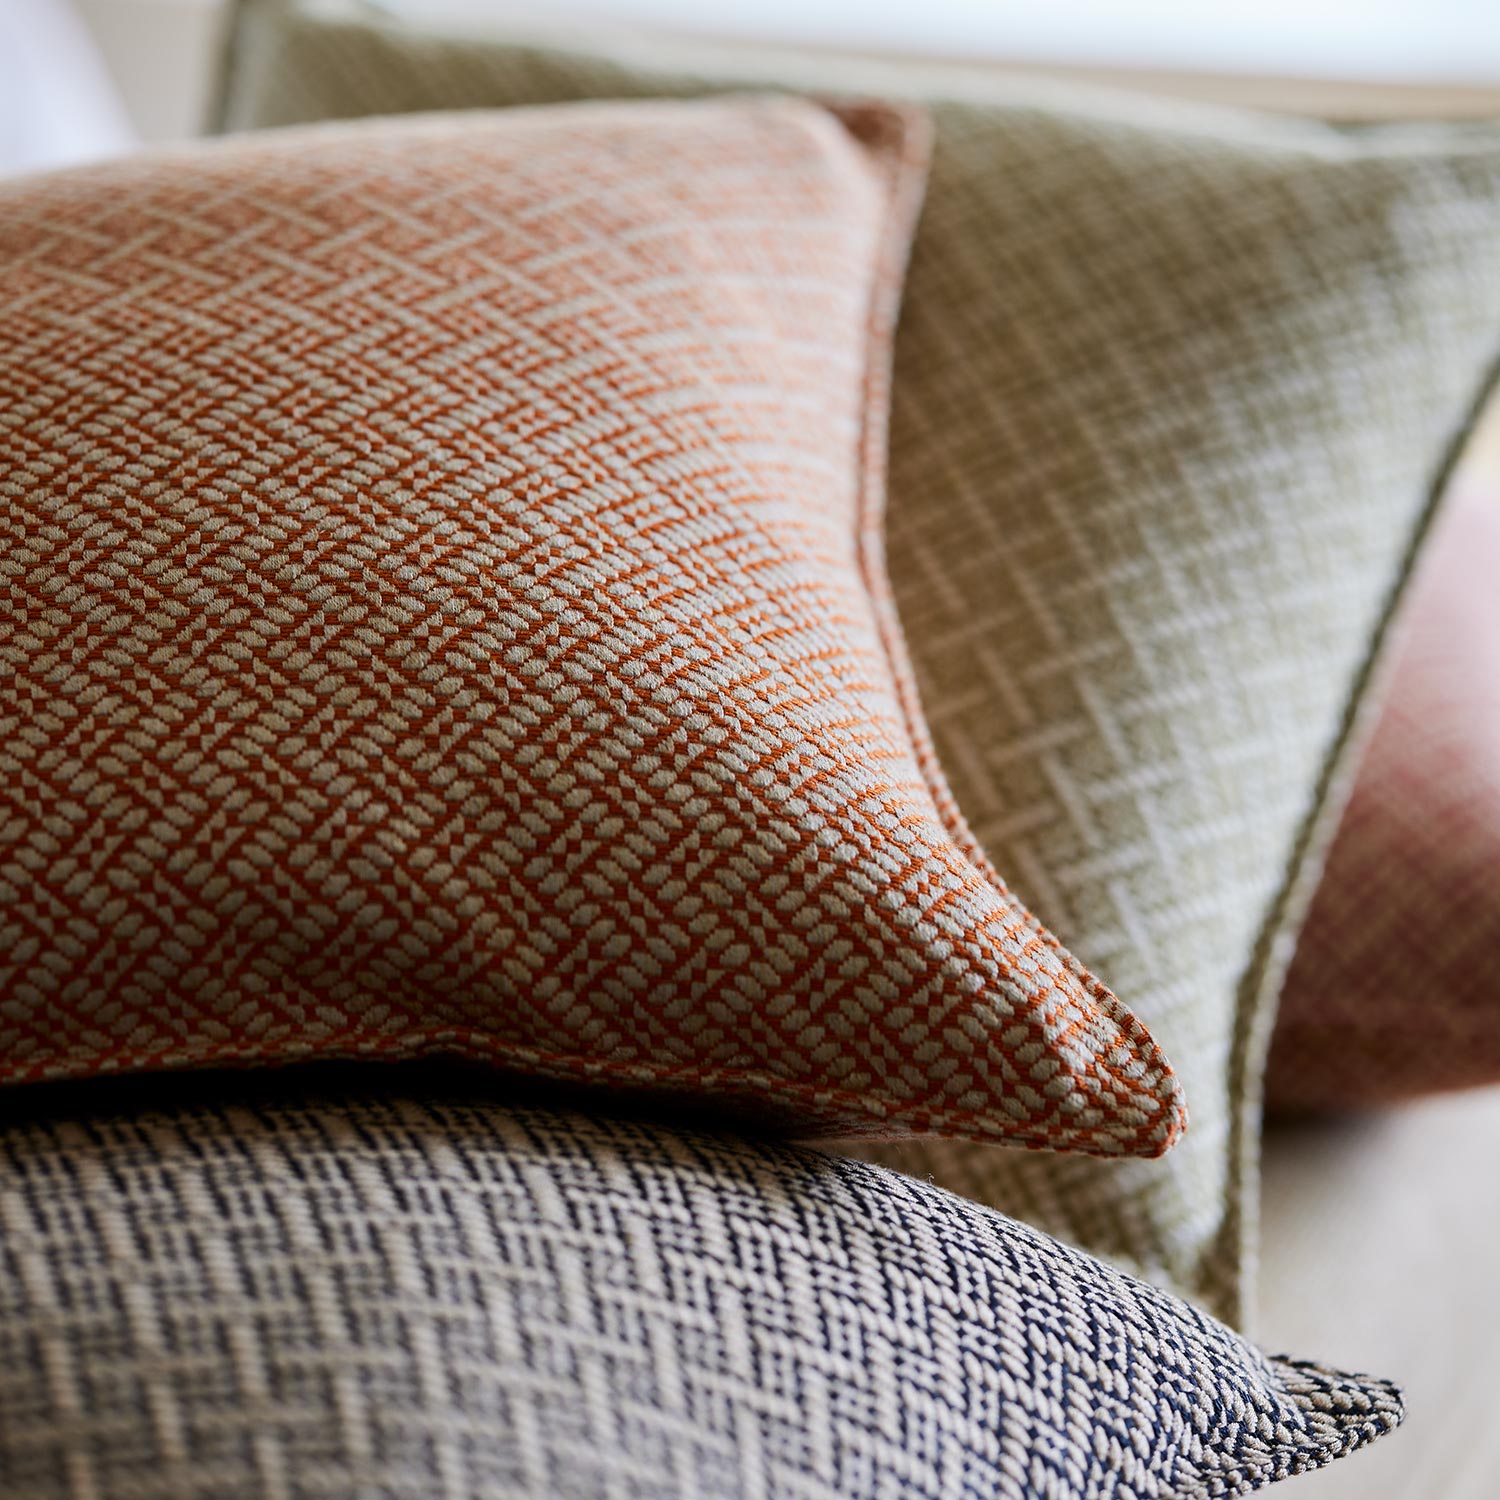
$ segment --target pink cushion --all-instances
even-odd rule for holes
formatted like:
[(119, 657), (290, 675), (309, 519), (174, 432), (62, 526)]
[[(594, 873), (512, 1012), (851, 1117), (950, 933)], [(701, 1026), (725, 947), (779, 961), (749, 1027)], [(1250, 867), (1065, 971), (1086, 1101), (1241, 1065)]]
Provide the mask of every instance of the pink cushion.
[(1471, 465), (1446, 502), (1408, 599), (1389, 692), (1295, 955), (1282, 1000), (1267, 1086), (1270, 1106), (1301, 1111), (1362, 1105), (1500, 1080), (1500, 473)]

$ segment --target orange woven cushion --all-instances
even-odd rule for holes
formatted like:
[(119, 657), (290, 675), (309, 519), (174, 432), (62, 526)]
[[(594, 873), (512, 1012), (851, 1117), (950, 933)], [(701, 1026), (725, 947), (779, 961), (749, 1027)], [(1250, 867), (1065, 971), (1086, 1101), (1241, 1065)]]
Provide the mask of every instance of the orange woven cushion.
[(1304, 1112), (1372, 1105), (1447, 1089), (1500, 1082), (1500, 485), (1493, 472), (1460, 480), (1445, 504), (1414, 581), (1388, 693), (1301, 936), (1281, 999), (1267, 1079), (1267, 1102), (1276, 1109)]
[(1160, 1153), (1181, 1126), (1176, 1081), (1136, 1021), (1016, 903), (978, 855), (941, 782), (906, 677), (880, 562), (879, 508), (889, 334), (920, 177), (919, 119), (872, 107), (840, 119), (808, 103), (747, 101), (523, 111), (285, 134), (9, 186), (0, 198), (0, 493), (4, 507), (0, 825), (0, 1069), (8, 1080), (295, 1058), (455, 1054), (546, 1077), (713, 1096), (807, 1133), (945, 1133), (1099, 1152)]

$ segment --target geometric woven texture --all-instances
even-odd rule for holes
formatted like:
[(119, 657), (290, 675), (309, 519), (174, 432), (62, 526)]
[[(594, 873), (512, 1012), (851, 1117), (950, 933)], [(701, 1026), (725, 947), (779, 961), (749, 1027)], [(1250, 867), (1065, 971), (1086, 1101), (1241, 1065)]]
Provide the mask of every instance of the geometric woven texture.
[(0, 189), (0, 516), (7, 590), (0, 608), (0, 1080), (19, 1081), (197, 1064), (455, 1052), (559, 1079), (708, 1095), (807, 1133), (956, 1134), (1101, 1152), (1161, 1152), (1181, 1126), (1176, 1083), (1136, 1021), (1017, 905), (975, 851), (928, 751), (891, 623), (879, 541), (889, 340), (920, 173), (922, 122), (912, 111), (866, 107), (847, 119), (795, 100), (561, 109), (320, 130), (28, 180)]
[(1335, 128), (940, 71), (751, 57), (649, 44), (609, 57), (480, 37), (443, 39), (332, 1), (248, 3), (229, 77), (225, 119), (235, 127), (403, 110), (704, 91), (734, 77), (932, 98), (937, 141), (896, 343), (887, 539), (892, 581), (928, 722), (950, 786), (986, 852), (1030, 908), (1139, 1013), (1181, 1077), (1194, 1124), (1162, 1163), (1094, 1163), (961, 1147), (901, 1147), (891, 1160), (1189, 1292), (1239, 1323), (1252, 1245), (1260, 1079), (1274, 995), (1321, 841), (1338, 811), (1349, 735), (1377, 638), (1442, 470), (1500, 345), (1500, 131)]
[(1461, 477), (1442, 511), (1406, 604), (1389, 689), (1293, 959), (1280, 1003), (1267, 1077), (1268, 1107), (1313, 1112), (1374, 1105), (1429, 1092), (1500, 1082), (1500, 586), (1500, 492), (1493, 475)]
[(1114, 1500), (1232, 1496), (1330, 1461), (1391, 1429), (1401, 1418), (1400, 1395), (1387, 1383), (1263, 1355), (1194, 1308), (995, 1213), (877, 1166), (703, 1133), (451, 1099), (424, 1103), (405, 1089), (395, 1098), (233, 1101), (21, 1122), (0, 1133), (0, 1492), (9, 1500), (611, 1500)]

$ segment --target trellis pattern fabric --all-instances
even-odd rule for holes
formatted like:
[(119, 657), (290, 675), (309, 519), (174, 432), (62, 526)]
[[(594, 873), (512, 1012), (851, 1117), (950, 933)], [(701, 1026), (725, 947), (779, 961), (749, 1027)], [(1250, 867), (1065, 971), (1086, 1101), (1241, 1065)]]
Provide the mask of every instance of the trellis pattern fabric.
[(889, 335), (919, 175), (920, 118), (872, 105), (839, 118), (794, 100), (563, 109), (319, 130), (0, 187), (0, 514), (8, 588), (0, 600), (0, 1078), (11, 1082), (198, 1064), (455, 1053), (562, 1080), (699, 1095), (804, 1133), (951, 1133), (1108, 1153), (1161, 1152), (1182, 1125), (1177, 1083), (1135, 1019), (1019, 906), (973, 848), (928, 750), (885, 595), (879, 531)]
[(1194, 1124), (1160, 1165), (1094, 1164), (965, 1148), (904, 1147), (884, 1158), (1037, 1223), (1201, 1298), (1235, 1323), (1249, 1316), (1261, 1078), (1275, 996), (1316, 865), (1347, 785), (1351, 737), (1382, 623), (1500, 345), (1500, 133), (1492, 127), (1339, 129), (941, 70), (751, 56), (640, 41), (610, 57), (486, 36), (433, 36), (335, 0), (248, 0), (226, 74), (225, 119), (232, 128), (420, 108), (704, 91), (748, 78), (931, 97), (938, 138), (896, 344), (888, 542), (893, 584), (927, 715), (948, 780), (984, 849), (1033, 909), (1141, 1014), (1182, 1078)]
[(1405, 609), (1386, 698), (1296, 950), (1280, 1003), (1267, 1077), (1267, 1105), (1284, 1111), (1321, 1112), (1373, 1106), (1440, 1090), (1500, 1083), (1500, 481), (1495, 470), (1462, 478), (1444, 507)]
[(1379, 1436), (1401, 1419), (1400, 1397), (1387, 1383), (1262, 1354), (1193, 1308), (1002, 1216), (874, 1165), (659, 1126), (450, 1099), (368, 1097), (199, 1104), (13, 1123), (0, 1139), (0, 1491), (10, 1500), (366, 1500), (605, 1500), (1086, 1500), (1233, 1496), (1325, 1463)]

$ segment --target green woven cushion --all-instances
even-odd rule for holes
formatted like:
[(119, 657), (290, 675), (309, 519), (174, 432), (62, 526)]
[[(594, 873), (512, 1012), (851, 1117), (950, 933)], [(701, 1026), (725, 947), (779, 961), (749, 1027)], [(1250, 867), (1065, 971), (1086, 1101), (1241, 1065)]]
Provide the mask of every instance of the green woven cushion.
[[(1337, 794), (1374, 649), (1441, 479), (1482, 395), (1500, 335), (1500, 132), (1486, 128), (1349, 130), (943, 74), (934, 173), (910, 277), (896, 359), (888, 545), (893, 582), (940, 756), (962, 808), (989, 854), (1043, 919), (1140, 1014), (1179, 1069), (1193, 1119), (1183, 1144), (1162, 1162), (1096, 1163), (945, 1144), (882, 1150), (882, 1159), (1046, 1227), (1244, 1321), (1251, 1262), (1260, 1075), (1273, 996)], [(379, 112), (701, 91), (737, 79), (933, 95), (933, 73), (665, 53), (609, 57), (516, 43), (430, 36), (323, 5), (303, 11), (260, 0), (242, 13), (223, 112), (232, 128)]]

